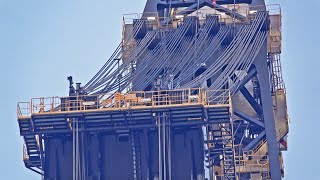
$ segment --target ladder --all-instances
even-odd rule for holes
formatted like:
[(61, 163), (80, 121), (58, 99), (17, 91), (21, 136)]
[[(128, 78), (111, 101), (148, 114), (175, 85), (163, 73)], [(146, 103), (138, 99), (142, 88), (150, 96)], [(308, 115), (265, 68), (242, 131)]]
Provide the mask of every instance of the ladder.
[(285, 86), (284, 81), (282, 75), (282, 69), (280, 57), (280, 54), (276, 54), (276, 53), (274, 54), (269, 54), (269, 57), (271, 61), (272, 65), (272, 73), (273, 83), (275, 90), (281, 89), (285, 89)]
[(224, 178), (227, 180), (232, 180), (236, 179), (235, 162), (234, 142), (233, 132), (232, 125), (231, 123), (223, 123), (225, 124), (220, 124), (221, 131), (222, 149), (223, 157), (222, 161), (223, 165), (223, 170)]
[(236, 179), (235, 160), (234, 142), (233, 127), (230, 117), (230, 107), (216, 107), (214, 108), (207, 109), (206, 113), (206, 117), (210, 122), (217, 122), (211, 125), (207, 128), (207, 139), (205, 140), (208, 165), (209, 169), (213, 170), (212, 168), (215, 166), (219, 166), (222, 170), (218, 172), (219, 179), (226, 180), (232, 180)]
[(132, 144), (133, 162), (133, 179), (136, 180), (142, 180), (142, 176), (141, 161), (141, 155), (140, 142), (139, 131), (131, 131), (131, 140)]
[[(209, 128), (210, 133), (209, 134), (205, 143), (207, 143), (207, 155), (208, 153), (207, 160), (211, 169), (214, 166), (218, 166), (222, 165), (222, 174), (221, 176), (222, 180), (232, 180), (236, 179), (235, 161), (234, 142), (233, 132), (231, 123), (220, 123), (222, 124), (218, 124), (219, 129), (213, 128), (214, 127)], [(222, 154), (222, 159), (221, 157)]]

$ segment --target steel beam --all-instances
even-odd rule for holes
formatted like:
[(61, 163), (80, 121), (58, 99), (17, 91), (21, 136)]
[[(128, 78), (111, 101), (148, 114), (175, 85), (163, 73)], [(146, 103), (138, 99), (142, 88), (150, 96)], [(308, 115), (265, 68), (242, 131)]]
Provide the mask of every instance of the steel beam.
[(157, 5), (159, 1), (160, 0), (147, 0), (143, 13), (143, 15), (141, 16), (146, 17), (150, 16), (150, 13), (155, 13), (156, 15), (157, 11)]
[[(185, 16), (190, 14), (194, 12), (198, 9), (200, 9), (205, 6), (207, 6), (217, 10), (218, 11), (225, 13), (225, 14), (235, 18), (235, 19), (240, 20), (242, 21), (246, 19), (246, 17), (236, 12), (222, 6), (216, 3), (214, 3), (210, 0), (200, 0), (198, 4), (198, 2), (192, 3), (183, 3), (175, 4), (175, 6), (181, 5), (179, 6), (182, 7), (187, 7), (186, 9), (176, 14), (176, 16)], [(173, 17), (167, 17), (167, 18), (159, 24), (164, 25), (165, 25), (172, 21), (175, 18)], [(164, 5), (161, 4), (160, 6), (162, 9)], [(166, 6), (168, 6), (167, 4)], [(171, 5), (172, 7), (172, 4)]]
[(260, 141), (263, 141), (261, 140), (265, 137), (266, 133), (264, 130), (263, 132), (262, 132), (257, 136), (259, 137), (257, 137), (248, 144), (244, 149), (244, 151), (252, 150)]
[(240, 139), (242, 143), (243, 142), (248, 143), (248, 145), (251, 141), (248, 140), (248, 138), (243, 138), (244, 134), (242, 133), (238, 133), (240, 132), (237, 133), (234, 135), (235, 139)]
[(27, 167), (27, 168), (36, 173), (42, 176), (45, 175), (39, 170), (37, 170), (31, 167)]
[[(205, 4), (203, 3), (199, 4), (199, 5), (196, 3), (188, 7), (184, 10), (176, 14), (176, 16), (184, 16), (188, 15), (192, 13), (198, 9), (198, 7), (201, 8), (205, 6)], [(172, 20), (176, 18), (174, 17), (168, 17), (159, 24), (161, 25), (165, 25), (172, 21)]]
[(208, 6), (217, 10), (218, 11), (225, 13), (225, 14), (231, 16), (229, 17), (234, 17), (235, 19), (243, 21), (246, 20), (246, 17), (236, 12), (222, 6), (216, 3), (206, 3), (206, 6)]
[[(159, 127), (155, 124), (150, 124), (146, 125), (134, 125), (111, 127), (105, 127), (85, 128), (79, 128), (79, 132), (101, 131), (110, 131), (126, 129), (143, 129), (154, 128)], [(164, 124), (167, 126), (174, 127), (186, 127), (195, 126), (210, 125), (214, 124), (225, 123), (225, 121), (218, 121), (220, 120), (212, 121), (206, 121), (200, 120), (197, 122), (190, 122), (190, 121), (174, 123), (168, 123)], [(22, 136), (29, 135), (33, 135), (50, 134), (63, 133), (67, 134), (72, 133), (72, 130), (64, 129), (55, 130), (51, 130), (47, 129), (49, 130), (43, 130), (35, 132), (31, 132), (27, 134), (25, 134)]]
[(234, 114), (239, 117), (251, 123), (253, 123), (263, 128), (264, 128), (264, 124), (260, 121), (256, 120), (255, 118), (251, 117), (243, 112), (239, 110), (234, 108)]
[(196, 2), (187, 2), (177, 1), (174, 1), (170, 2), (159, 2), (157, 5), (157, 10), (160, 11), (158, 10), (163, 10), (167, 8), (173, 8), (188, 7), (194, 5), (192, 4), (196, 4)]
[(245, 86), (243, 86), (240, 90), (240, 91), (252, 107), (256, 112), (257, 114), (261, 115), (262, 113), (262, 109), (261, 107), (255, 100)]
[[(164, 2), (160, 2), (157, 4), (157, 8), (158, 10), (162, 10), (166, 8), (171, 8), (188, 7), (192, 5), (193, 4), (197, 4), (197, 0), (193, 1), (186, 2), (182, 1), (178, 1)], [(237, 4), (243, 3), (247, 4), (251, 4), (252, 2), (252, 0), (220, 0), (216, 0), (215, 3), (219, 5), (223, 5), (234, 4), (234, 3)], [(199, 2), (201, 3), (204, 2), (210, 2), (211, 4), (212, 0), (210, 1), (209, 1), (200, 0)]]
[(242, 79), (240, 84), (237, 90), (236, 89), (236, 93), (238, 91), (248, 83), (253, 77), (254, 76), (257, 74), (257, 70), (254, 68), (252, 68), (243, 79)]
[(271, 87), (270, 82), (269, 71), (267, 63), (267, 42), (265, 42), (264, 47), (259, 53), (257, 57), (254, 62), (257, 71), (260, 87), (263, 114), (264, 124), (265, 126), (266, 138), (268, 145), (268, 151), (270, 171), (272, 180), (281, 180), (281, 169), (280, 165), (279, 154), (278, 143), (276, 137), (275, 122), (271, 92)]

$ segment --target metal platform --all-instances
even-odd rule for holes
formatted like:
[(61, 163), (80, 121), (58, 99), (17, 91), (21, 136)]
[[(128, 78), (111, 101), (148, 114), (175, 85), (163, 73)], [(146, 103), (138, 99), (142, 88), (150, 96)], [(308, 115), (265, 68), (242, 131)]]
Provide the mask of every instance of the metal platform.
[[(68, 77), (69, 83), (69, 97), (34, 98), (27, 102), (18, 103), (17, 113), (20, 132), (25, 141), (24, 150), (24, 162), (27, 167), (43, 175), (45, 179), (74, 179), (78, 180), (95, 179), (184, 179), (203, 180), (208, 173), (209, 179), (226, 180), (247, 179), (280, 180), (283, 176), (282, 151), (287, 149), (286, 138), (289, 130), (285, 86), (282, 76), (280, 56), (281, 50), (281, 11), (278, 5), (266, 6), (262, 0), (217, 1), (186, 2), (181, 0), (170, 3), (148, 0), (144, 14), (135, 14), (125, 15), (123, 19), (123, 39), (115, 51), (93, 78), (83, 86), (79, 83), (73, 88), (72, 77)], [(172, 13), (168, 13), (173, 4)]]
[(202, 89), (192, 89), (188, 89), (142, 92), (131, 92), (127, 94), (116, 93), (112, 95), (94, 95), (71, 97), (61, 97), (39, 98), (32, 99), (28, 102), (18, 103), (18, 120), (20, 129), (20, 133), (25, 139), (26, 152), (25, 159), (26, 166), (30, 168), (37, 168), (41, 169), (41, 156), (42, 158), (39, 136), (43, 135), (58, 134), (71, 134), (73, 129), (73, 122), (76, 121), (82, 126), (77, 131), (93, 132), (98, 131), (102, 132), (151, 128), (158, 128), (158, 123), (157, 118), (159, 114), (167, 113), (170, 117), (170, 121), (164, 125), (171, 127), (188, 127), (205, 125), (230, 123), (231, 107), (230, 95), (228, 91), (206, 91)]

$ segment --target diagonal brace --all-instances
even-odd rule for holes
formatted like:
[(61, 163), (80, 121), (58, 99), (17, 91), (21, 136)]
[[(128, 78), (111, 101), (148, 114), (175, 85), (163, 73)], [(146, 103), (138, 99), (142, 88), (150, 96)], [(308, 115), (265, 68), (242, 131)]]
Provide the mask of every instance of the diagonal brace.
[(264, 124), (260, 121), (259, 121), (256, 119), (237, 109), (234, 108), (234, 114), (239, 117), (251, 123), (253, 123), (263, 128), (264, 128)]
[[(235, 18), (236, 19), (243, 21), (246, 20), (246, 17), (236, 12), (222, 6), (217, 3), (219, 2), (213, 3), (212, 0), (200, 0), (199, 4), (195, 1), (194, 3), (190, 2), (180, 3), (182, 2), (176, 2), (172, 3), (171, 1), (171, 5), (167, 3), (160, 3), (157, 5), (157, 9), (159, 10), (163, 10), (163, 9), (171, 6), (172, 7), (187, 7), (186, 9), (176, 14), (176, 16), (180, 16), (181, 15), (185, 16), (190, 14), (194, 12), (199, 8), (199, 9), (205, 6), (207, 6), (217, 10), (218, 11), (225, 13), (225, 14)], [(168, 17), (163, 21), (159, 24), (164, 25), (170, 22), (175, 18), (173, 17)], [(245, 1), (237, 0), (238, 3), (246, 3)], [(221, 2), (221, 4), (225, 4), (223, 3)]]
[(247, 75), (243, 78), (237, 90), (236, 89), (236, 93), (238, 91), (243, 87), (257, 74), (257, 71), (254, 67), (253, 69), (249, 71)]
[(243, 95), (252, 107), (256, 112), (257, 114), (261, 115), (262, 113), (262, 109), (261, 107), (255, 100), (245, 86), (243, 86), (240, 90)]
[(260, 133), (257, 138), (253, 139), (244, 149), (244, 151), (252, 150), (265, 136), (266, 135), (265, 131), (264, 131)]

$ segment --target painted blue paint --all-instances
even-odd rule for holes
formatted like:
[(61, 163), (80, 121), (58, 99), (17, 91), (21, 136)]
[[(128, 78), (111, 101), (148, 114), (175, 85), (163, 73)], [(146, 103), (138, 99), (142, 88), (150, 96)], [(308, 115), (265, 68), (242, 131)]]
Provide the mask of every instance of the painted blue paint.
[[(16, 142), (19, 138), (17, 123), (15, 119), (15, 102), (38, 96), (67, 95), (67, 82), (65, 78), (69, 75), (75, 75), (76, 81), (86, 82), (90, 77), (105, 61), (104, 57), (110, 55), (121, 39), (121, 19), (123, 13), (142, 11), (145, 1), (97, 1), (93, 2), (83, 1), (46, 1), (34, 0), (30, 1), (8, 0), (1, 0), (0, 5), (0, 22), (3, 26), (0, 30), (0, 59), (2, 66), (0, 73), (3, 78), (1, 92), (2, 103), (0, 104), (2, 116), (2, 129), (0, 133), (3, 138), (3, 143), (6, 148), (1, 148), (2, 160), (0, 164), (0, 179), (22, 179), (29, 180), (40, 179), (35, 174), (24, 168), (21, 156), (22, 142)], [(319, 64), (316, 52), (320, 51), (319, 46), (314, 42), (320, 42), (320, 37), (313, 32), (320, 32), (320, 25), (316, 23), (313, 17), (317, 17), (317, 9), (320, 5), (319, 1), (314, 0), (308, 1), (308, 11), (303, 13), (295, 13), (301, 11), (300, 4), (287, 1), (272, 0), (267, 3), (282, 3), (284, 41), (282, 58), (284, 77), (286, 81), (289, 113), (291, 118), (289, 141), (289, 151), (285, 153), (286, 179), (292, 180), (307, 179), (320, 179), (317, 167), (313, 164), (320, 161), (319, 156), (314, 156), (310, 158), (303, 158), (303, 162), (296, 164), (296, 157), (304, 157), (308, 154), (313, 154), (316, 149), (320, 148), (318, 133), (319, 122), (314, 118), (314, 112), (318, 112), (318, 106), (320, 87), (316, 76), (310, 76), (310, 73), (318, 71)], [(306, 24), (312, 24), (312, 28), (306, 25), (297, 27), (297, 21)], [(314, 148), (308, 148), (311, 141)], [(82, 64), (75, 68), (73, 64)], [(37, 70), (32, 70), (35, 66)]]

